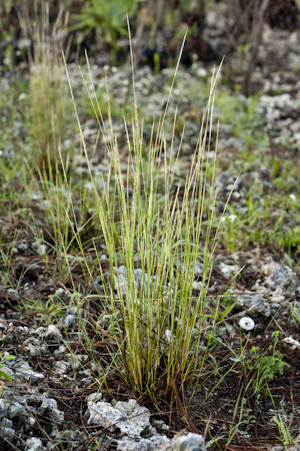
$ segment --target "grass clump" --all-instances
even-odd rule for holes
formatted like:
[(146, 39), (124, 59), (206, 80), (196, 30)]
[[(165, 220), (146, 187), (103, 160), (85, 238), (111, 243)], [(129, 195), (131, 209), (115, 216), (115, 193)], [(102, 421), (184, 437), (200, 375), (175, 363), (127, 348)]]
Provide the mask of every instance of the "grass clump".
[(27, 123), (27, 128), (32, 141), (32, 145), (35, 150), (32, 152), (33, 158), (32, 166), (40, 169), (48, 175), (57, 171), (60, 166), (60, 161), (57, 150), (59, 145), (61, 146), (64, 165), (68, 169), (72, 146), (67, 144), (69, 115), (72, 110), (68, 109), (69, 100), (67, 86), (65, 82), (64, 69), (61, 54), (61, 48), (65, 34), (63, 24), (63, 10), (62, 7), (52, 30), (49, 23), (49, 4), (42, 2), (40, 6), (42, 12), (38, 12), (38, 7), (35, 3), (36, 15), (36, 20), (32, 22), (28, 17), (20, 18), (23, 34), (32, 38), (33, 46), (33, 51), (28, 53), (29, 61), (30, 79), (27, 99), (20, 104)]
[[(183, 195), (179, 198), (179, 190), (172, 196), (171, 191), (174, 174), (171, 169), (179, 157), (180, 149), (173, 149), (173, 142), (169, 143), (169, 152), (164, 134), (164, 123), (167, 111), (159, 124), (157, 134), (152, 136), (147, 158), (143, 158), (143, 124), (139, 119), (137, 104), (134, 98), (134, 114), (131, 133), (126, 123), (124, 129), (129, 150), (127, 159), (123, 161), (113, 130), (105, 128), (104, 121), (98, 120), (101, 133), (112, 137), (107, 146), (107, 151), (110, 161), (110, 169), (101, 194), (97, 190), (91, 174), (97, 205), (97, 212), (103, 235), (109, 264), (109, 274), (105, 273), (98, 257), (99, 271), (106, 302), (103, 306), (107, 317), (111, 318), (110, 327), (117, 353), (117, 370), (130, 388), (140, 396), (147, 395), (151, 397), (169, 398), (199, 377), (203, 360), (201, 348), (201, 330), (205, 315), (205, 307), (208, 284), (203, 284), (198, 296), (193, 295), (193, 283), (197, 261), (201, 260), (203, 264), (203, 281), (208, 280), (210, 276), (215, 239), (210, 239), (210, 229), (215, 197), (212, 189), (206, 196), (206, 173), (204, 164), (206, 157), (206, 143), (210, 141), (213, 102), (217, 78), (214, 74), (206, 114), (199, 129), (199, 138), (190, 169), (186, 176)], [(97, 117), (102, 117), (94, 91), (88, 92)], [(208, 225), (204, 233), (202, 218), (207, 196), (209, 205), (208, 212)], [(82, 142), (90, 169), (86, 146), (82, 134)], [(92, 77), (88, 83), (93, 86)]]

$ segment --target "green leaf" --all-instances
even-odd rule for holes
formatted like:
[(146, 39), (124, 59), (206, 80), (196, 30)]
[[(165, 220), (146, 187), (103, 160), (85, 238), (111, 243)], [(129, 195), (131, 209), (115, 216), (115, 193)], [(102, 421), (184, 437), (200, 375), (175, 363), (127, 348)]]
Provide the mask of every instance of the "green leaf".
[(4, 378), (7, 381), (11, 381), (12, 379), (12, 377), (7, 373), (1, 370), (0, 371), (0, 379)]
[(219, 321), (221, 321), (233, 310), (237, 303), (237, 299), (234, 303), (227, 307), (227, 308), (219, 318)]
[(15, 356), (9, 355), (11, 356), (7, 356), (3, 359), (6, 361), (12, 360), (16, 358)]

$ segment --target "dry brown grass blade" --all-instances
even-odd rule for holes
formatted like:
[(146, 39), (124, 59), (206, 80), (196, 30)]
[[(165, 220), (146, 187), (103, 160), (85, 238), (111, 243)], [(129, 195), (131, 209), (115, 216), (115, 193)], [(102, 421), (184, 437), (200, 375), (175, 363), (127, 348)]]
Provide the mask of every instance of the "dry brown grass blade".
[(188, 428), (190, 432), (195, 432), (193, 433), (199, 434), (199, 431), (193, 423), (189, 416), (188, 412), (185, 406), (184, 406), (180, 396), (179, 395), (176, 385), (176, 379), (173, 379), (173, 389), (175, 396), (176, 404), (178, 411), (182, 412), (181, 413), (184, 417), (187, 422)]
[[(116, 337), (113, 336), (108, 333), (91, 317), (90, 316), (90, 321), (95, 325), (100, 332), (108, 337), (112, 342), (116, 343)], [(122, 342), (122, 339), (118, 339), (118, 341)]]

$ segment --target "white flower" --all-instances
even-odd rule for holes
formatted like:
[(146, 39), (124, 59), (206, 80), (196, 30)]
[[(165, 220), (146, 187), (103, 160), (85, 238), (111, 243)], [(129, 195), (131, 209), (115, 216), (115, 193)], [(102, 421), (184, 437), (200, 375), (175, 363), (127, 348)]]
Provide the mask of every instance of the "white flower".
[(236, 218), (236, 215), (232, 214), (233, 215), (229, 215), (228, 218), (232, 223)]
[(255, 325), (255, 323), (253, 319), (249, 317), (242, 317), (239, 321), (239, 323), (240, 327), (246, 331), (250, 331), (254, 329)]
[(289, 196), (295, 203), (296, 199), (296, 196), (294, 194), (290, 194)]
[(171, 341), (172, 332), (170, 330), (166, 330), (165, 333), (165, 337), (164, 337), (166, 341), (170, 343)]
[(20, 101), (21, 101), (27, 98), (27, 94), (25, 93), (21, 93), (18, 98)]

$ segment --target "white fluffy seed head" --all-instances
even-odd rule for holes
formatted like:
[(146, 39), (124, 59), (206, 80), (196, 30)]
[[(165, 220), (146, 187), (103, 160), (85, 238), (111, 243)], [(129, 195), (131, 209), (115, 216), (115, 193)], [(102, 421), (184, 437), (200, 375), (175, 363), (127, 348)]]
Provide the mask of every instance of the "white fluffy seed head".
[(250, 331), (254, 329), (255, 325), (255, 323), (252, 318), (248, 317), (242, 317), (239, 321), (239, 326), (246, 331)]

